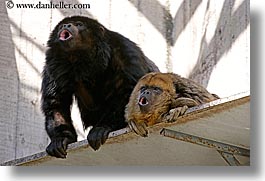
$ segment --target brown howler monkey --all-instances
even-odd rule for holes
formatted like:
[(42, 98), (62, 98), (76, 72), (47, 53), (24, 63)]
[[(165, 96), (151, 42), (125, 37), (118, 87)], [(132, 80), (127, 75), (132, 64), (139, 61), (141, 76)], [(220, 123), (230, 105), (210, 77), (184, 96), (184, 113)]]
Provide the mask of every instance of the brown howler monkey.
[(130, 97), (129, 103), (127, 104), (125, 113), (125, 117), (131, 129), (138, 134), (144, 137), (148, 135), (147, 127), (163, 121), (168, 121), (168, 122), (176, 120), (177, 117), (184, 114), (188, 107), (192, 107), (197, 105), (215, 100), (219, 98), (217, 95), (209, 93), (206, 89), (193, 81), (179, 76), (179, 75), (171, 73), (158, 73), (153, 72), (146, 75), (141, 78), (135, 87)]
[(92, 126), (87, 138), (90, 146), (96, 151), (105, 142), (110, 132), (127, 126), (124, 117), (124, 111), (130, 95), (138, 80), (147, 73), (155, 71), (159, 71), (155, 64), (145, 56), (139, 47), (133, 42), (118, 33), (109, 30), (95, 20), (86, 17), (78, 16), (64, 18), (53, 30), (48, 41), (48, 49), (46, 53), (46, 61), (43, 72), (42, 89), (42, 110), (45, 116), (45, 125), (47, 133), (51, 139), (51, 143), (47, 146), (46, 150), (49, 155), (62, 158), (66, 157), (67, 144), (77, 141), (77, 135), (72, 123), (70, 110), (74, 96), (77, 100), (84, 128)]

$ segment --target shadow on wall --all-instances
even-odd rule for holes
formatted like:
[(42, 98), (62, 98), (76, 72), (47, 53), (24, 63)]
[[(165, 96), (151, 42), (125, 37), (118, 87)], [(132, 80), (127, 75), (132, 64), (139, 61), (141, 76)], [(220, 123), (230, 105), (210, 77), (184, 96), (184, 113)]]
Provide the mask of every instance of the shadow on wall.
[[(206, 42), (206, 29), (203, 37), (201, 39), (200, 52), (195, 65), (190, 73), (188, 77), (207, 87), (213, 69), (224, 54), (229, 51), (233, 44), (239, 36), (247, 27), (249, 23), (249, 19), (245, 17), (248, 0), (244, 0), (235, 11), (233, 8), (236, 0), (225, 0), (222, 9), (214, 35), (209, 43)], [(142, 13), (145, 17), (162, 35), (169, 46), (174, 46), (178, 38), (185, 29), (187, 25), (202, 2), (202, 0), (183, 0), (176, 13), (173, 17), (169, 12), (169, 8), (170, 4), (165, 6), (161, 4), (156, 0), (147, 1), (135, 0), (127, 0), (138, 9), (137, 10)], [(160, 7), (163, 11), (165, 29), (161, 26), (161, 22), (159, 22), (148, 12), (153, 10), (151, 7)], [(93, 18), (93, 15), (87, 11), (84, 11), (80, 9), (72, 10), (69, 15), (69, 10), (58, 9), (63, 16), (75, 15), (78, 14), (88, 16)], [(29, 38), (23, 30), (19, 31), (23, 32), (21, 37), (25, 37), (30, 42), (35, 45), (38, 49), (42, 49), (42, 46), (38, 45), (35, 41)], [(240, 28), (233, 28), (233, 26), (239, 23), (236, 21), (242, 21)], [(209, 7), (210, 0), (207, 0), (208, 6), (207, 4), (206, 15)], [(181, 26), (176, 26), (177, 21), (182, 21)], [(14, 27), (19, 30), (17, 25), (11, 22)], [(53, 0), (53, 2), (58, 3), (61, 1), (59, 0)], [(73, 0), (72, 3), (80, 3), (76, 0)], [(37, 71), (36, 67), (32, 66), (33, 70)], [(149, 4), (146, 6), (142, 4), (147, 3)], [(226, 16), (229, 12), (231, 16)], [(150, 7), (144, 9), (141, 7)], [(229, 35), (229, 37), (225, 36)]]
[[(28, 36), (26, 32), (23, 31), (16, 23), (11, 20), (9, 20), (10, 24), (9, 27), (11, 27), (11, 25), (15, 32), (19, 32), (19, 38), (22, 40), (24, 40), (30, 44), (31, 44), (40, 51), (44, 53), (45, 49), (44, 48), (45, 45), (42, 45), (38, 43), (32, 38)], [(41, 72), (36, 65), (32, 64), (33, 60), (30, 60), (30, 59), (20, 48), (16, 43), (15, 45), (12, 41), (13, 47), (13, 49), (16, 50), (20, 57), (30, 66), (30, 70), (32, 71), (40, 77), (41, 76)], [(37, 94), (39, 94), (40, 91), (39, 86), (35, 86), (28, 84), (27, 83), (23, 81), (19, 81), (19, 88), (28, 90)], [(14, 61), (16, 64), (15, 58), (14, 56)], [(17, 74), (19, 80), (19, 73), (18, 75)], [(11, 34), (10, 37), (12, 37)], [(23, 95), (23, 93), (20, 94)], [(18, 72), (17, 69), (16, 71)]]
[[(162, 36), (170, 42), (171, 46), (173, 46), (177, 40), (179, 36), (191, 19), (194, 13), (200, 4), (201, 4), (202, 0), (183, 0), (174, 17), (173, 18), (169, 11), (169, 7), (167, 7), (171, 5), (165, 6), (161, 5), (157, 0), (146, 1), (136, 0), (138, 1), (133, 0), (129, 0), (138, 10), (138, 11), (142, 13), (149, 22), (160, 32)], [(164, 28), (160, 26), (161, 22), (159, 22), (151, 15), (153, 14), (148, 12), (153, 10), (152, 8), (148, 9), (142, 9), (141, 6), (143, 3), (147, 3), (149, 5), (144, 7), (160, 7), (157, 9), (163, 9), (164, 23), (167, 27), (166, 32), (164, 32)], [(173, 33), (172, 29), (173, 31), (173, 26), (176, 25), (176, 22), (181, 20), (183, 21), (183, 25), (182, 26), (174, 27), (175, 29)], [(187, 6), (191, 7), (190, 8), (190, 12), (188, 12), (189, 16), (186, 16), (185, 11), (186, 13)], [(170, 35), (166, 34), (170, 32)], [(169, 25), (171, 24), (172, 26)]]
[[(223, 5), (216, 29), (214, 35), (209, 43), (207, 43), (205, 38), (206, 30), (204, 35), (201, 39), (200, 53), (197, 59), (197, 62), (192, 71), (190, 72), (188, 77), (207, 87), (210, 77), (214, 67), (225, 53), (228, 52), (232, 45), (243, 31), (248, 27), (249, 23), (249, 18), (246, 17), (246, 13), (248, 6), (248, 0), (244, 0), (238, 7), (235, 11), (233, 8), (236, 0), (225, 0)], [(140, 8), (141, 3), (147, 3), (147, 2), (138, 0), (129, 0), (152, 24), (163, 36), (167, 42), (169, 42), (172, 47), (176, 42), (180, 35), (184, 30), (202, 1), (203, 0), (183, 0), (174, 17), (166, 18), (164, 24), (172, 24), (174, 27), (168, 26), (167, 31), (171, 35), (166, 34), (159, 24), (156, 19), (149, 15), (148, 10)], [(170, 14), (167, 13), (169, 8), (162, 5), (156, 0), (148, 1), (148, 2), (148, 7), (159, 6), (164, 10), (164, 16)], [(182, 25), (177, 27), (176, 26), (176, 21), (182, 21)], [(207, 2), (206, 15), (209, 7), (210, 0), (208, 0)], [(236, 24), (240, 24), (240, 28), (233, 28)], [(226, 15), (230, 12), (230, 16)], [(227, 35), (231, 37), (223, 37)], [(187, 13), (187, 9), (189, 10)]]
[[(4, 29), (5, 35), (0, 35), (3, 40), (3, 36), (7, 36), (9, 41), (4, 44), (0, 49), (4, 56), (0, 55), (9, 66), (5, 68), (1, 65), (1, 69), (4, 69), (7, 73), (0, 72), (0, 77), (8, 77), (9, 82), (4, 82), (2, 87), (8, 87), (4, 92), (4, 99), (0, 101), (0, 105), (4, 106), (3, 110), (7, 109), (9, 110), (0, 115), (1, 124), (0, 129), (3, 128), (3, 130), (0, 138), (1, 146), (4, 150), (0, 155), (0, 162), (18, 158), (43, 150), (44, 150), (49, 141), (44, 129), (44, 122), (40, 110), (40, 105), (39, 101), (40, 95), (40, 83), (36, 77), (41, 78), (41, 69), (37, 66), (42, 60), (38, 57), (35, 58), (36, 52), (41, 52), (43, 55), (45, 50), (45, 45), (40, 43), (20, 26), (15, 22), (8, 18), (7, 10), (4, 6), (3, 16), (7, 19), (1, 19), (0, 22), (5, 26), (1, 26), (9, 29), (5, 30)], [(8, 46), (8, 51), (3, 49)]]
[(16, 130), (18, 125), (17, 124), (17, 117), (18, 113), (17, 110), (17, 106), (19, 99), (19, 79), (16, 61), (15, 56), (14, 44), (12, 40), (12, 36), (10, 27), (10, 23), (5, 6), (0, 6), (0, 13), (1, 17), (0, 22), (1, 27), (0, 36), (1, 41), (0, 42), (0, 96), (1, 94), (0, 101), (0, 140), (1, 146), (0, 144), (1, 151), (0, 158), (0, 162), (8, 158), (15, 158), (16, 154), (16, 146), (17, 148), (16, 142), (17, 134)]
[[(19, 32), (20, 32), (20, 37), (21, 39), (25, 39), (28, 43), (29, 42), (41, 51), (44, 52), (43, 46), (42, 46), (36, 42), (31, 38), (27, 35), (27, 33), (23, 31), (20, 27), (18, 27), (16, 23), (11, 20), (10, 21), (11, 25), (14, 29), (14, 31)], [(26, 55), (22, 52), (20, 48), (15, 44), (15, 48), (21, 57), (30, 65), (32, 70), (36, 72), (37, 75), (41, 76), (41, 73), (35, 65), (33, 65), (33, 64)], [(36, 90), (34, 91), (38, 91), (37, 88), (33, 88), (31, 88)]]
[[(236, 10), (232, 10), (235, 3), (235, 0), (225, 0), (222, 9), (217, 25), (214, 36), (208, 44), (205, 37), (206, 31), (201, 39), (200, 51), (198, 59), (196, 64), (193, 69), (190, 73), (189, 78), (193, 79), (201, 84), (205, 87), (207, 87), (210, 77), (214, 67), (225, 53), (229, 51), (241, 33), (248, 27), (249, 23), (249, 18), (246, 17), (246, 8), (250, 7), (247, 6), (248, 0), (243, 1)], [(237, 25), (241, 25), (236, 28), (232, 28)], [(226, 16), (228, 12), (229, 11), (230, 16)]]
[[(247, 5), (247, 0), (243, 1), (241, 5), (234, 11), (232, 11), (233, 5), (235, 4), (235, 0), (225, 0), (217, 26), (215, 32), (214, 36), (208, 44), (205, 38), (206, 30), (204, 35), (201, 39), (201, 47), (197, 62), (193, 69), (189, 74), (189, 78), (196, 80), (200, 83), (206, 88), (215, 64), (216, 65), (222, 56), (224, 54), (228, 51), (239, 36), (247, 27), (249, 23), (249, 19), (244, 17), (245, 15)], [(185, 28), (189, 22), (202, 1), (203, 0), (183, 0), (176, 13), (172, 18), (169, 12), (169, 8), (162, 5), (156, 0), (149, 1), (133, 0), (129, 0), (146, 18), (161, 34), (172, 47), (176, 42), (181, 33)], [(166, 27), (166, 33), (164, 28), (160, 26), (161, 22), (157, 22), (157, 20), (150, 16), (149, 9), (142, 9), (141, 3), (148, 3), (148, 7), (153, 7), (159, 6), (163, 11), (164, 19), (164, 23)], [(43, 51), (43, 46), (40, 45), (32, 39), (22, 30), (13, 22), (11, 20), (11, 24), (16, 30), (21, 32), (21, 38), (25, 39), (34, 45), (40, 50)], [(40, 73), (37, 68), (33, 65), (18, 47), (15, 47), (18, 51), (21, 56), (30, 64), (33, 70), (40, 75)], [(72, 14), (82, 14), (93, 18), (93, 15), (87, 11), (82, 11), (81, 9), (77, 9)], [(240, 26), (241, 28), (236, 28), (234, 32), (230, 25), (236, 24), (235, 20), (236, 21), (247, 21), (241, 24), (245, 26)], [(57, 9), (65, 16), (69, 16), (69, 10)], [(177, 21), (183, 21), (182, 26), (174, 27)], [(228, 10), (231, 16), (225, 16)], [(232, 35), (227, 38), (223, 36), (228, 34)], [(54, 0), (55, 3), (59, 3), (61, 0)], [(71, 3), (80, 3), (76, 0)], [(227, 22), (227, 26), (224, 26), (224, 22)], [(186, 9), (189, 9), (189, 12), (186, 12)], [(151, 12), (152, 8), (150, 8)], [(203, 80), (203, 82), (199, 81)]]
[[(0, 92), (3, 99), (0, 98), (0, 126), (1, 138), (0, 136), (1, 147), (0, 162), (6, 161), (12, 158), (13, 159), (22, 157), (40, 150), (44, 150), (48, 142), (47, 136), (42, 136), (44, 131), (42, 131), (45, 124), (38, 124), (43, 119), (40, 115), (39, 104), (36, 98), (40, 91), (39, 86), (26, 82), (21, 74), (27, 74), (26, 69), (20, 68), (25, 64), (29, 66), (31, 72), (40, 77), (41, 73), (37, 67), (32, 63), (33, 61), (20, 49), (19, 45), (13, 42), (11, 28), (12, 27), (15, 32), (19, 32), (19, 40), (28, 42), (41, 51), (44, 52), (43, 46), (37, 43), (13, 22), (9, 18), (5, 9), (1, 17), (0, 23), (2, 28), (0, 34), (1, 39), (0, 46), (0, 82), (1, 88)], [(36, 141), (32, 141), (33, 138)]]

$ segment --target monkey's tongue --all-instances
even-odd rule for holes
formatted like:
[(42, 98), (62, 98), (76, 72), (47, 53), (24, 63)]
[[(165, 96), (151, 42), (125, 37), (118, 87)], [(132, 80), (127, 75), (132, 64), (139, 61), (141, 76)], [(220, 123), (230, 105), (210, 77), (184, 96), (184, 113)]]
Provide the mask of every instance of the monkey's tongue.
[(146, 97), (142, 96), (144, 97), (140, 97), (139, 102), (138, 102), (140, 106), (144, 106), (148, 104), (148, 99), (147, 101)]
[(68, 31), (67, 30), (63, 30), (60, 34), (60, 35), (59, 39), (64, 41), (67, 40), (72, 37), (72, 34)]

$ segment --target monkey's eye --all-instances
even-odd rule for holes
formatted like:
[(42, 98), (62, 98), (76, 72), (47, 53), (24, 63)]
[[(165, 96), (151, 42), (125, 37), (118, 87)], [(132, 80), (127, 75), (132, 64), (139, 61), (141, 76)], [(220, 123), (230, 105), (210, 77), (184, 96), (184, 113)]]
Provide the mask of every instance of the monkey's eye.
[(147, 87), (146, 86), (142, 86), (140, 89), (140, 91), (141, 93), (147, 89)]
[(63, 28), (63, 24), (62, 24), (58, 26), (58, 30), (61, 30)]
[(75, 23), (75, 26), (80, 27), (84, 26), (85, 25), (81, 22), (79, 21)]
[(153, 88), (154, 92), (159, 94), (163, 92), (163, 90), (159, 87), (155, 87)]

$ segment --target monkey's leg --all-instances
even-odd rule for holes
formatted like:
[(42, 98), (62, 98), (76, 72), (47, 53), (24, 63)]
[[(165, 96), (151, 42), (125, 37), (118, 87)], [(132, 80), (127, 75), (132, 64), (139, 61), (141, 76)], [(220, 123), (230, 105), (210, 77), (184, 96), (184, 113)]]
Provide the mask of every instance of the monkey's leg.
[[(124, 120), (124, 110), (125, 106), (127, 103), (127, 99), (124, 99), (124, 95), (120, 94), (119, 96), (116, 96), (106, 102), (104, 106), (97, 114), (101, 115), (99, 120), (93, 127), (89, 132), (87, 139), (89, 144), (94, 150), (98, 150), (106, 141), (110, 132), (113, 131), (123, 128), (127, 126), (127, 124)], [(120, 104), (113, 105), (113, 103), (118, 103)]]
[(73, 126), (70, 119), (66, 117), (62, 111), (55, 111), (50, 115), (46, 115), (46, 120), (45, 125), (47, 133), (49, 136), (51, 140), (50, 144), (47, 146), (46, 151), (49, 155), (54, 156), (60, 158), (66, 158), (67, 152), (66, 152), (68, 144), (72, 143), (76, 141), (77, 141), (77, 135)]

